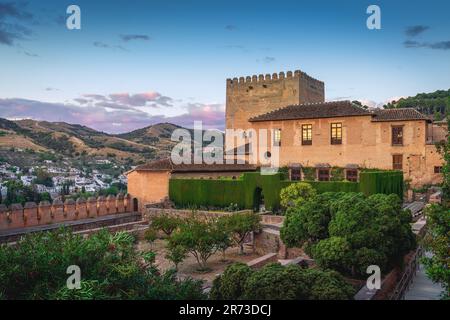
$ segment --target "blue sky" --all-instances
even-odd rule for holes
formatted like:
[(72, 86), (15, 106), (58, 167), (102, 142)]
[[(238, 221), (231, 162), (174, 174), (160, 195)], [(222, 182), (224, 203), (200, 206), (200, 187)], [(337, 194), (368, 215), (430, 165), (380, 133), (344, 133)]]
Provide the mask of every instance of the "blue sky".
[[(79, 123), (108, 132), (124, 132), (158, 122), (171, 122), (190, 127), (194, 120), (203, 120), (208, 127), (224, 128), (225, 78), (300, 69), (325, 82), (326, 100), (357, 99), (371, 105), (381, 104), (393, 98), (450, 88), (450, 3), (446, 1), (255, 1), (251, 0), (181, 1), (132, 1), (93, 0), (87, 1), (0, 1), (0, 117), (21, 118)], [(65, 25), (66, 9), (71, 3), (81, 7), (81, 30), (68, 30)], [(372, 3), (381, 7), (381, 30), (369, 30), (366, 26), (366, 9)]]

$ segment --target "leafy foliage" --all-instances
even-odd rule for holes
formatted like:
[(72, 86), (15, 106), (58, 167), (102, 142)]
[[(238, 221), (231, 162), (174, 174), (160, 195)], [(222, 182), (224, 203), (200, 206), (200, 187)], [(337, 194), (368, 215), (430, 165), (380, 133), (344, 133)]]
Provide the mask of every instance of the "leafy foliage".
[[(183, 281), (177, 280), (173, 271), (160, 274), (152, 264), (152, 260), (145, 259), (148, 255), (141, 255), (133, 249), (134, 238), (127, 233), (122, 232), (111, 234), (105, 230), (86, 238), (79, 235), (75, 235), (67, 231), (60, 230), (53, 232), (44, 232), (27, 235), (15, 247), (4, 245), (0, 246), (0, 295), (5, 299), (199, 299), (204, 298), (201, 287), (201, 282), (188, 279)], [(69, 265), (78, 265), (81, 270), (81, 290), (68, 290), (66, 286), (67, 275), (66, 270)], [(151, 264), (143, 264), (144, 260)]]
[(284, 208), (291, 207), (295, 207), (299, 205), (312, 197), (316, 196), (316, 192), (309, 183), (299, 182), (298, 183), (294, 183), (285, 188), (281, 189), (280, 194), (280, 203)]
[(434, 254), (430, 257), (424, 257), (423, 261), (425, 265), (427, 274), (434, 282), (440, 283), (444, 287), (443, 298), (445, 299), (449, 299), (450, 285), (450, 271), (449, 267), (450, 261), (449, 249), (450, 245), (450, 208), (434, 204), (426, 209), (428, 232), (424, 239), (424, 246)]
[(317, 269), (305, 269), (295, 265), (290, 265), (285, 267), (277, 263), (273, 263), (267, 265), (260, 269), (256, 270), (252, 270), (244, 264), (235, 264), (228, 267), (222, 275), (214, 280), (210, 297), (214, 299), (243, 299), (266, 300), (270, 299), (285, 300), (306, 300), (310, 299), (321, 300), (334, 300), (351, 299), (354, 293), (354, 289), (344, 279), (340, 274), (334, 271), (325, 271)]
[(395, 195), (377, 194), (367, 197), (360, 193), (341, 193), (334, 197), (330, 194), (319, 195), (300, 206), (289, 211), (281, 231), (281, 237), (288, 246), (305, 246), (321, 267), (334, 269), (352, 275), (363, 276), (368, 265), (377, 264), (384, 271), (396, 264), (410, 250), (415, 247), (415, 237), (410, 228), (411, 216), (409, 212), (401, 209), (401, 200)]
[(170, 236), (173, 232), (182, 222), (182, 221), (179, 217), (172, 215), (170, 215), (165, 213), (154, 217), (152, 217), (151, 224), (152, 228), (163, 231), (167, 236)]
[(244, 213), (236, 213), (224, 216), (219, 219), (219, 223), (223, 229), (226, 233), (231, 234), (233, 240), (235, 244), (239, 246), (241, 254), (245, 253), (243, 247), (245, 239), (252, 231), (257, 231), (261, 228), (260, 223), (261, 219), (259, 215), (252, 212), (246, 212)]

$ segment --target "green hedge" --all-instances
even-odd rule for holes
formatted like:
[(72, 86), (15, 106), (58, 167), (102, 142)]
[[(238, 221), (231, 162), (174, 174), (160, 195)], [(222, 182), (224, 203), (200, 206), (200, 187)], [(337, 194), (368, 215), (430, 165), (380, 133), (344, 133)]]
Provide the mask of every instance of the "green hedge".
[[(275, 210), (279, 208), (280, 204), (279, 194), (282, 189), (298, 181), (287, 181), (283, 179), (284, 175), (279, 173), (272, 175), (262, 175), (258, 172), (253, 172), (249, 173), (244, 173), (242, 179), (234, 180), (190, 179), (170, 179), (169, 186), (169, 197), (176, 205), (183, 206), (201, 206), (224, 207), (228, 206), (232, 203), (236, 204), (243, 209), (251, 209), (254, 207), (255, 195), (255, 189), (260, 188), (264, 196), (264, 201), (265, 205), (268, 210)], [(318, 193), (331, 192), (362, 192), (367, 195), (378, 193), (390, 194), (394, 193), (403, 198), (403, 174), (399, 171), (366, 171), (360, 173), (360, 182), (336, 181), (304, 181), (310, 184)]]
[(403, 200), (403, 173), (400, 171), (364, 171), (360, 173), (360, 191), (367, 195), (375, 194), (378, 193), (389, 194), (393, 193), (398, 195)]

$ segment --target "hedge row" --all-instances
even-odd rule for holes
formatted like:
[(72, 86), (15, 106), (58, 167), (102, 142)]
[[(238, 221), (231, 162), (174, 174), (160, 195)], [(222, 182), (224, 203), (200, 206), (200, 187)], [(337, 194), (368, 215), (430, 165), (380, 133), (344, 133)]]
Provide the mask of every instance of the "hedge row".
[(403, 184), (403, 175), (402, 171), (364, 171), (360, 173), (360, 191), (367, 195), (378, 193), (390, 194), (393, 193), (398, 195), (403, 200)]
[[(255, 208), (255, 189), (261, 188), (264, 198), (264, 202), (267, 209), (272, 210), (279, 208), (280, 199), (279, 196), (281, 189), (297, 181), (289, 181), (283, 180), (283, 175), (279, 173), (272, 175), (261, 175), (259, 172), (243, 173), (243, 178), (238, 180), (183, 179), (171, 179), (169, 183), (169, 197), (176, 205), (185, 206), (204, 206), (225, 207), (230, 205), (231, 203), (236, 204), (241, 208), (250, 209)], [(305, 181), (312, 185), (319, 193), (328, 192), (362, 192), (367, 195), (378, 193), (382, 193), (389, 194), (394, 193), (403, 198), (403, 174), (399, 171), (369, 171), (360, 173), (360, 182), (334, 181), (321, 182), (317, 181)]]

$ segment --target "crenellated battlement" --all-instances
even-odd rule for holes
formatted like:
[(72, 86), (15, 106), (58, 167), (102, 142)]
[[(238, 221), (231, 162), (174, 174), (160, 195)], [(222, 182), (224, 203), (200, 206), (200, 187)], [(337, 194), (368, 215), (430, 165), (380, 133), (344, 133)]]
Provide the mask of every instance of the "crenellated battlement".
[(245, 130), (250, 127), (249, 119), (258, 115), (266, 113), (285, 106), (305, 103), (320, 102), (325, 102), (325, 83), (314, 78), (299, 70), (291, 71), (268, 74), (262, 74), (230, 79), (226, 80), (226, 129), (233, 129), (237, 128)]
[(12, 204), (8, 207), (0, 203), (0, 230), (12, 229), (51, 224), (56, 223), (93, 218), (101, 216), (129, 212), (133, 212), (133, 206), (130, 194), (124, 195), (120, 193), (116, 196), (110, 195), (106, 198), (102, 196), (97, 198), (91, 197), (86, 200), (81, 198), (76, 200), (68, 199), (64, 202), (56, 198), (52, 203), (46, 201), (42, 201), (38, 204), (34, 202), (26, 202), (24, 206), (21, 204)]
[(298, 78), (299, 79), (304, 79), (320, 87), (324, 87), (324, 82), (314, 78), (305, 73), (300, 70), (295, 70), (294, 72), (290, 71), (270, 74), (262, 74), (243, 77), (236, 77), (227, 79), (227, 87), (236, 87), (242, 85), (259, 84), (263, 84), (286, 79)]

